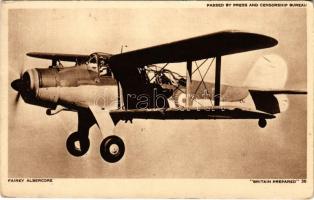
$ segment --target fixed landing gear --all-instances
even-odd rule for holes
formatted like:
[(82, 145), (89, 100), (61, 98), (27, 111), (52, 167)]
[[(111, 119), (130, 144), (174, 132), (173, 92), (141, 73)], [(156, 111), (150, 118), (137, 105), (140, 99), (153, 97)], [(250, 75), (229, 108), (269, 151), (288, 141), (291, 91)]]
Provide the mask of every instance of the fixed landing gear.
[[(102, 158), (106, 161), (112, 163), (114, 163), (118, 161), (123, 157), (125, 150), (125, 146), (123, 141), (120, 137), (113, 135), (106, 137), (102, 142), (100, 146), (100, 153)], [(79, 132), (73, 132), (68, 138), (66, 142), (66, 146), (69, 153), (74, 156), (78, 157), (82, 156), (88, 152), (90, 145), (90, 141), (88, 137), (84, 137), (84, 134), (80, 134)]]
[[(95, 124), (96, 124), (96, 120), (90, 110), (82, 109), (78, 111), (78, 131), (71, 134), (66, 141), (66, 145), (68, 152), (72, 155), (77, 157), (82, 156), (88, 152), (90, 146), (89, 133), (90, 128)], [(105, 138), (102, 142), (100, 146), (100, 154), (103, 159), (108, 162), (113, 163), (117, 162), (123, 157), (125, 150), (125, 146), (123, 141), (119, 136), (112, 135)]]
[(66, 142), (66, 146), (68, 151), (71, 155), (79, 157), (80, 156), (82, 156), (87, 153), (88, 150), (90, 145), (90, 142), (88, 137), (85, 136), (88, 134), (81, 134), (78, 132), (73, 132), (68, 138)]
[(100, 146), (100, 153), (103, 159), (108, 162), (113, 163), (118, 161), (123, 157), (125, 150), (125, 146), (123, 141), (120, 137), (113, 135), (106, 137), (102, 142)]
[(68, 138), (66, 142), (66, 146), (68, 151), (71, 155), (79, 157), (80, 156), (84, 156), (82, 155), (86, 154), (89, 149), (90, 145), (89, 134), (89, 130), (96, 122), (96, 121), (93, 115), (90, 110), (86, 109), (81, 109), (79, 110), (78, 111), (78, 131), (71, 134)]
[[(106, 137), (102, 142), (100, 146), (100, 153), (102, 158), (106, 161), (112, 163), (114, 163), (118, 161), (123, 157), (125, 150), (125, 146), (123, 141), (120, 137), (113, 135)], [(66, 142), (66, 146), (69, 153), (74, 156), (78, 157), (82, 156), (88, 152), (90, 146), (90, 142), (89, 138), (78, 132), (73, 132), (68, 138)]]
[(267, 123), (266, 119), (262, 118), (260, 120), (259, 118), (258, 124), (261, 128), (265, 128), (267, 124)]

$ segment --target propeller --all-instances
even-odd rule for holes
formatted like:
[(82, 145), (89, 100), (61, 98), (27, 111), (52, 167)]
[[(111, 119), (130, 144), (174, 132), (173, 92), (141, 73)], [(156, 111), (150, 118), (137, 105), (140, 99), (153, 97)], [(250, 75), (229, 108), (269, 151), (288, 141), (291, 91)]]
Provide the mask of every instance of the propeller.
[(11, 82), (11, 86), (13, 89), (17, 91), (16, 98), (15, 96), (14, 104), (17, 105), (19, 101), (21, 94), (21, 92), (25, 91), (26, 86), (24, 81), (23, 80), (23, 73), (21, 70), (20, 74), (20, 78), (15, 80)]

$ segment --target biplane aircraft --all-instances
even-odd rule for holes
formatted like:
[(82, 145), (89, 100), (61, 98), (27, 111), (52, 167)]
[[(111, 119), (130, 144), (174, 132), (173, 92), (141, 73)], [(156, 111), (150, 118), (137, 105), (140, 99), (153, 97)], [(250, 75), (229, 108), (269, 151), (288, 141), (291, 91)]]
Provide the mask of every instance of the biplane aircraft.
[[(114, 55), (99, 52), (87, 55), (31, 52), (26, 54), (32, 57), (51, 60), (52, 64), (47, 68), (36, 68), (30, 69), (21, 74), (20, 78), (11, 82), (11, 87), (18, 92), (16, 102), (21, 96), (26, 103), (47, 108), (46, 115), (53, 115), (63, 111), (73, 111), (78, 113), (78, 127), (77, 132), (71, 133), (66, 142), (66, 146), (69, 153), (74, 156), (83, 156), (88, 150), (90, 145), (89, 138), (89, 130), (93, 125), (97, 124), (104, 138), (100, 146), (100, 154), (105, 161), (113, 163), (118, 161), (124, 156), (125, 148), (123, 140), (119, 137), (113, 134), (115, 126), (121, 121), (130, 122), (134, 119), (158, 119), (163, 120), (186, 119), (250, 119), (257, 120), (260, 127), (265, 128), (266, 120), (275, 118), (277, 113), (281, 112), (281, 101), (275, 95), (282, 94), (306, 94), (307, 91), (278, 89), (261, 89), (230, 86), (221, 84), (221, 58), (226, 55), (272, 47), (278, 44), (277, 40), (271, 37), (259, 34), (239, 31), (223, 31), (197, 37)], [(214, 61), (215, 65), (215, 79), (214, 83), (205, 82), (203, 75), (201, 81), (194, 81), (192, 75), (199, 69), (200, 65), (193, 71), (192, 64), (196, 61), (211, 59), (207, 72)], [(167, 68), (167, 63), (180, 63), (185, 63), (186, 73), (185, 77)], [(255, 105), (254, 109), (240, 106), (249, 96)], [(73, 67), (63, 67), (61, 61), (76, 62)], [(198, 101), (202, 101), (202, 106), (194, 104)], [(165, 64), (161, 68), (158, 64)], [(233, 103), (240, 103), (237, 107)]]

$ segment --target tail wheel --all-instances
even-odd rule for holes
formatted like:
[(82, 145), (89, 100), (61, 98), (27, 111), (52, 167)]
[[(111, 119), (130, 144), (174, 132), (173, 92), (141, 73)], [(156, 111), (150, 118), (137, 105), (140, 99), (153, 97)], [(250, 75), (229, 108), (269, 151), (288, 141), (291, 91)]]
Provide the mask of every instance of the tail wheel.
[(89, 141), (88, 137), (84, 137), (84, 134), (83, 136), (78, 132), (73, 132), (68, 138), (66, 142), (66, 146), (68, 151), (71, 155), (76, 156), (78, 157), (83, 155), (87, 153), (88, 150), (90, 145), (90, 141)]
[(120, 137), (113, 135), (106, 137), (102, 142), (100, 146), (100, 152), (103, 159), (108, 162), (113, 163), (118, 161), (123, 157), (125, 150), (125, 146), (123, 141)]
[(263, 119), (259, 119), (258, 124), (261, 128), (265, 128), (267, 124), (267, 123), (266, 119), (262, 118)]

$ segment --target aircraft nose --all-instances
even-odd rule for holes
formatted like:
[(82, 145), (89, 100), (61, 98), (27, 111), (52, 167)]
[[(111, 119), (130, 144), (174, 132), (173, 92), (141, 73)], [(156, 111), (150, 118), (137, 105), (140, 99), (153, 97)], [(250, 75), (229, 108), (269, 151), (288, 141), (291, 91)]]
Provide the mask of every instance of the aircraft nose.
[(21, 79), (17, 79), (11, 82), (11, 87), (15, 90), (19, 92), (23, 91), (23, 88), (25, 88), (25, 85), (23, 80)]
[(27, 71), (21, 76), (22, 77), (11, 82), (11, 87), (15, 90), (22, 93), (25, 92), (31, 92), (33, 89), (31, 84), (32, 80), (31, 79), (30, 73), (31, 72)]

